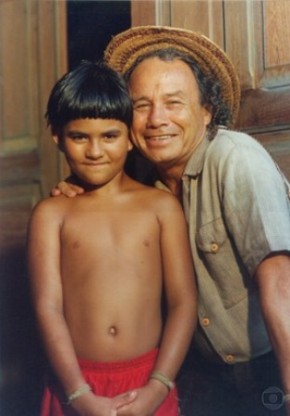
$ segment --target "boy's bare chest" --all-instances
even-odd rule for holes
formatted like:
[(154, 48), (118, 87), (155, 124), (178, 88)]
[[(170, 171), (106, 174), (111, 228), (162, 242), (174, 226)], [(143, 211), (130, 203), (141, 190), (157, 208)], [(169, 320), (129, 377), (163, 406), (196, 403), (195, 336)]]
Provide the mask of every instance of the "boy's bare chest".
[(130, 250), (135, 251), (138, 246), (143, 246), (148, 247), (159, 241), (159, 225), (158, 221), (153, 213), (149, 211), (143, 210), (138, 211), (132, 210), (128, 207), (127, 210), (108, 209), (107, 211), (103, 210), (96, 210), (73, 212), (65, 219), (61, 232), (61, 238), (64, 247), (74, 250), (87, 250), (92, 246), (94, 251), (98, 248), (102, 250), (108, 249)]
[(150, 277), (158, 275), (160, 262), (160, 226), (155, 216), (149, 211), (138, 212), (121, 210), (120, 212), (110, 210), (109, 212), (86, 212), (74, 213), (66, 218), (61, 231), (63, 278), (69, 277), (70, 284), (86, 281), (89, 291), (94, 291), (95, 284), (101, 284), (106, 287), (112, 285), (117, 288), (124, 280), (134, 282), (133, 288), (136, 283), (136, 276), (143, 276), (146, 281)]

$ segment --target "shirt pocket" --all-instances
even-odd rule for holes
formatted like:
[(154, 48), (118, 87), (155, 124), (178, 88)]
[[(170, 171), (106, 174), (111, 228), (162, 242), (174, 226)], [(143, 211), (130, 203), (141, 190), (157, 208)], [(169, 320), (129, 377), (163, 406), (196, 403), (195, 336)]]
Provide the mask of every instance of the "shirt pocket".
[(228, 237), (226, 231), (224, 224), (221, 218), (212, 221), (209, 223), (203, 225), (198, 229), (196, 237), (196, 242), (198, 247), (202, 252), (206, 253), (217, 254), (222, 247), (225, 243)]
[(226, 309), (230, 308), (236, 305), (248, 296), (249, 292), (256, 288), (246, 269), (224, 225), (222, 218), (219, 218), (201, 226), (197, 231), (196, 238), (196, 243), (198, 250), (206, 271), (199, 281), (206, 290), (205, 286), (212, 287), (213, 280), (218, 294), (223, 304)]

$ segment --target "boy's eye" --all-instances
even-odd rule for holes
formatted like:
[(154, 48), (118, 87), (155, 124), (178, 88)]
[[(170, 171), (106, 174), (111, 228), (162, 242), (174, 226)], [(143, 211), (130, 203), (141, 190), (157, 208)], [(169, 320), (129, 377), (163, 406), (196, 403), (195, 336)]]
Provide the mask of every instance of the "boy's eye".
[(105, 137), (108, 139), (114, 139), (118, 137), (118, 134), (114, 133), (109, 133), (108, 135), (107, 133)]
[(71, 135), (68, 137), (74, 141), (83, 141), (87, 139), (88, 138), (84, 135), (80, 134), (75, 134)]
[(104, 132), (103, 136), (104, 140), (111, 141), (117, 139), (120, 135), (120, 131), (118, 129), (114, 129), (111, 131)]

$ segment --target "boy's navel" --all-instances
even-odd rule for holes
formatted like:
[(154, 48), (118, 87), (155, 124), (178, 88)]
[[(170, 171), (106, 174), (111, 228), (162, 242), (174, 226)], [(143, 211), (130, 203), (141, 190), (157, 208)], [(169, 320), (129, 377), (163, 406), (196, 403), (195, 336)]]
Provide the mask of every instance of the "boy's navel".
[(117, 330), (115, 326), (111, 326), (109, 329), (109, 334), (113, 336), (115, 336), (117, 334)]

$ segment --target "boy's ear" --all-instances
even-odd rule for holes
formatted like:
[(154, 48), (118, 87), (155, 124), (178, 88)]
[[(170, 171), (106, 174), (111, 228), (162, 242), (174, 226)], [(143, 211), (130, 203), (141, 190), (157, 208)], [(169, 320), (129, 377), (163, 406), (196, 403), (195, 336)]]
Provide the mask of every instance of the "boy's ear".
[(63, 151), (62, 141), (60, 137), (57, 135), (53, 135), (52, 137), (54, 142), (55, 142), (58, 147), (60, 151)]

